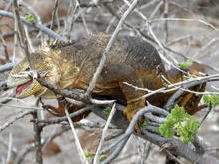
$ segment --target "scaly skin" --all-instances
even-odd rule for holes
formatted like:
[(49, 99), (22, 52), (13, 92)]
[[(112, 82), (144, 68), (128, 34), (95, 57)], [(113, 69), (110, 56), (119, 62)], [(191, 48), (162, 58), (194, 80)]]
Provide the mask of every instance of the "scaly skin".
[[(115, 99), (120, 103), (126, 106), (124, 113), (130, 121), (138, 110), (145, 106), (146, 101), (142, 99), (136, 101), (134, 100), (146, 94), (146, 92), (141, 90), (137, 90), (123, 83), (123, 82), (127, 82), (137, 87), (155, 90), (165, 86), (165, 83), (161, 76), (162, 75), (171, 82), (178, 82), (183, 80), (183, 76), (182, 73), (174, 69), (166, 71), (159, 55), (155, 48), (148, 43), (134, 37), (118, 37), (109, 53), (107, 55), (107, 60), (93, 92), (93, 95), (97, 97), (105, 97)], [(47, 73), (46, 80), (62, 89), (70, 89), (74, 88), (86, 90), (93, 75), (100, 61), (102, 55), (110, 37), (104, 34), (99, 34), (97, 35), (90, 35), (75, 42), (64, 44), (57, 44), (41, 48), (31, 55), (31, 60), (33, 61), (35, 69)], [(19, 98), (24, 98), (33, 95), (48, 98), (57, 98), (61, 95), (56, 95), (48, 89), (42, 86), (35, 80), (33, 80), (32, 84), (20, 93), (16, 95)], [(15, 87), (31, 80), (29, 77), (15, 77), (27, 71), (29, 67), (27, 60), (25, 58), (21, 63), (16, 66), (11, 72), (8, 78), (8, 87)], [(180, 105), (184, 106), (189, 113), (194, 113), (198, 106), (201, 96), (196, 96), (191, 93), (185, 93), (183, 97), (179, 102)], [(168, 93), (158, 93), (147, 98), (147, 101), (154, 105), (162, 107), (168, 99), (174, 92)], [(205, 89), (205, 86), (199, 85), (192, 88), (197, 91), (201, 91)], [(60, 115), (63, 115), (63, 109), (60, 109), (55, 112), (60, 111)]]

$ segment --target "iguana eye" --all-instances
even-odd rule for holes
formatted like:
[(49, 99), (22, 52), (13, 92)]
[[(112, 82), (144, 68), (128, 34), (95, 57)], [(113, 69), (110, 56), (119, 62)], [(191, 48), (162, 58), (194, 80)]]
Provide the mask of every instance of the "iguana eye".
[(28, 67), (24, 70), (26, 71), (30, 71), (30, 67)]

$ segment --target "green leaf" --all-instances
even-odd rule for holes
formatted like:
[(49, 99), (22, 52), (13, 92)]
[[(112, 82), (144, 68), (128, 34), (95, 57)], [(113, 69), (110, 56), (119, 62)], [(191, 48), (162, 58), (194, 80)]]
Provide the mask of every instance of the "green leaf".
[(95, 154), (91, 151), (87, 150), (85, 150), (84, 153), (87, 160), (89, 160), (89, 161), (93, 159)]
[(186, 144), (187, 144), (194, 141), (194, 137), (191, 135), (192, 136), (181, 135), (180, 137), (183, 143)]
[(179, 130), (179, 135), (183, 143), (188, 144), (190, 142), (194, 141), (194, 133), (196, 133), (197, 129), (194, 131), (189, 131), (192, 129), (188, 130), (185, 126), (183, 127)]
[(182, 120), (187, 116), (186, 112), (183, 107), (179, 107), (178, 105), (174, 105), (176, 106), (171, 110), (171, 114), (172, 118), (176, 119), (176, 122), (184, 121)]
[(104, 119), (107, 120), (111, 111), (111, 107), (106, 107), (103, 111)]
[(106, 155), (101, 155), (99, 159), (99, 162), (103, 162), (107, 157)]
[[(95, 155), (94, 152), (87, 150), (84, 151), (85, 156), (88, 161), (92, 161)], [(99, 158), (99, 162), (103, 162), (107, 157), (106, 155), (101, 155)]]
[(192, 64), (192, 62), (182, 62), (178, 64), (178, 66), (180, 69), (184, 69), (184, 70), (189, 68)]
[(160, 134), (165, 137), (167, 138), (171, 138), (176, 134), (179, 136), (183, 143), (187, 144), (190, 142), (194, 141), (194, 135), (197, 131), (200, 125), (200, 122), (195, 120), (192, 116), (187, 113), (184, 108), (177, 105), (174, 105), (176, 106), (172, 109), (170, 114), (168, 115), (164, 124), (160, 125), (159, 130)]
[(173, 137), (175, 132), (174, 131), (173, 129), (168, 127), (167, 125), (163, 124), (159, 127), (159, 133), (160, 131), (161, 135), (167, 138), (172, 138)]
[(61, 30), (54, 31), (56, 32), (56, 33), (60, 35), (62, 32)]
[(35, 23), (36, 21), (35, 17), (31, 14), (26, 14), (24, 17), (27, 21), (31, 23)]
[(146, 128), (148, 124), (148, 120), (146, 119), (144, 119), (144, 120), (140, 122), (140, 127), (144, 129)]
[(206, 94), (208, 95), (204, 95), (202, 98), (202, 99), (206, 105), (207, 104), (210, 105), (210, 104), (214, 107), (218, 105), (219, 105), (219, 95), (213, 94)]
[(166, 122), (165, 121), (166, 126), (170, 127), (171, 128), (172, 126), (173, 128), (176, 123), (176, 119), (171, 116), (173, 115), (168, 115)]
[(185, 127), (186, 131), (194, 133), (196, 133), (198, 129), (200, 126), (200, 122), (195, 120), (190, 120), (185, 124), (184, 129)]

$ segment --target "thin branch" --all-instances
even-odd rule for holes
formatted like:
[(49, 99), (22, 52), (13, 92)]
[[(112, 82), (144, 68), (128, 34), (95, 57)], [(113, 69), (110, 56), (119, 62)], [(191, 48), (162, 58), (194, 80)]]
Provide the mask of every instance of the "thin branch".
[(12, 148), (13, 138), (12, 140), (12, 135), (13, 134), (9, 133), (9, 137), (8, 146), (8, 150), (7, 154), (6, 163), (10, 163), (9, 162), (11, 158)]
[(102, 105), (111, 104), (115, 102), (115, 100), (102, 100), (92, 99), (94, 98), (87, 99), (87, 95), (86, 97), (85, 92), (84, 90), (76, 89), (71, 90), (65, 89), (61, 89), (54, 85), (49, 83), (41, 78), (40, 76), (40, 74), (36, 80), (42, 85), (53, 91), (54, 93), (59, 94), (66, 97), (71, 98), (76, 100), (81, 101), (88, 104), (92, 103), (93, 104), (97, 104)]
[(219, 29), (214, 26), (213, 24), (209, 23), (204, 20), (200, 19), (196, 19), (182, 18), (159, 18), (151, 20), (151, 23), (155, 23), (161, 21), (182, 21), (193, 22), (197, 22), (205, 25), (216, 31), (219, 31)]
[[(27, 154), (36, 149), (36, 144), (33, 143), (33, 144), (25, 146), (22, 150), (20, 150), (18, 155), (16, 157), (14, 161), (14, 164), (22, 164), (24, 159)], [(71, 129), (69, 126), (63, 125), (65, 126), (61, 126), (61, 128), (56, 132), (50, 136), (44, 138), (41, 142), (41, 146), (43, 147), (49, 142), (50, 142), (61, 135), (65, 132)], [(75, 128), (81, 128), (83, 126), (91, 128), (99, 128), (101, 129), (105, 126), (98, 123), (93, 122), (86, 120), (86, 121), (84, 120), (77, 123), (74, 123)], [(112, 128), (111, 126), (110, 128)]]
[(75, 139), (76, 147), (78, 151), (80, 159), (82, 164), (88, 164), (88, 162), (85, 156), (84, 152), (82, 148), (79, 140), (77, 136), (77, 134), (74, 127), (73, 123), (69, 115), (69, 113), (66, 107), (65, 109), (65, 113), (68, 119), (68, 121), (70, 125), (74, 138)]
[(120, 142), (118, 146), (114, 152), (105, 160), (100, 164), (108, 164), (118, 156), (121, 152), (127, 142), (129, 138), (127, 136), (127, 138)]
[[(64, 121), (68, 121), (68, 119), (65, 115), (65, 117), (49, 118), (45, 120), (32, 120), (35, 121), (38, 125), (39, 123), (42, 127), (43, 126), (51, 124), (58, 124)], [(94, 105), (90, 105), (88, 106), (83, 108), (77, 111), (70, 114), (69, 115), (70, 118), (73, 118), (84, 113), (85, 112), (90, 111), (93, 107), (94, 109)]]
[(181, 41), (185, 40), (192, 39), (192, 36), (190, 35), (185, 35), (181, 36), (177, 38), (176, 38), (173, 40), (167, 43), (166, 46), (170, 46), (175, 44)]
[[(214, 81), (218, 81), (219, 77), (219, 74), (215, 74), (213, 75), (206, 76), (200, 77), (192, 78), (188, 80), (181, 81), (176, 83), (170, 84), (168, 86), (160, 88), (144, 95), (140, 97), (135, 99), (136, 101), (140, 99), (144, 99), (156, 93), (162, 92), (166, 90), (167, 89), (172, 89), (170, 88), (174, 89), (174, 87), (181, 87), (183, 85), (193, 85), (189, 83), (197, 83), (196, 85), (207, 82)], [(175, 88), (176, 90), (180, 88)], [(183, 90), (183, 89), (184, 88), (180, 89)], [(171, 91), (173, 90), (168, 90)]]
[(21, 5), (31, 12), (34, 16), (35, 18), (36, 16), (37, 23), (41, 24), (42, 26), (42, 21), (40, 16), (39, 15), (32, 6), (27, 3), (26, 4), (23, 0), (20, 2), (20, 6)]
[[(164, 8), (163, 17), (166, 18), (168, 17), (169, 5), (169, 4), (168, 0), (163, 0), (164, 2)], [(165, 43), (167, 43), (169, 35), (168, 30), (168, 21), (165, 21), (164, 23), (165, 37), (164, 35), (165, 41)]]
[(24, 33), (22, 25), (20, 21), (20, 17), (19, 10), (17, 2), (17, 0), (13, 0), (14, 14), (15, 14), (14, 18), (15, 16), (15, 24), (18, 30), (18, 34), (19, 38), (20, 46), (23, 50), (24, 51), (26, 56), (31, 68), (34, 69), (33, 66), (33, 64), (30, 58), (30, 53), (28, 47), (27, 40), (24, 36)]
[[(202, 56), (200, 55), (201, 53), (202, 52), (208, 49), (209, 49), (210, 46), (214, 43), (219, 41), (219, 38), (213, 38), (213, 39), (209, 41), (206, 45), (201, 48), (199, 48), (201, 49), (197, 51), (192, 57), (193, 59), (197, 57), (199, 58)], [(209, 56), (210, 58), (210, 54), (208, 54)]]
[[(36, 162), (37, 164), (41, 164), (43, 163), (42, 152), (41, 137), (41, 133), (43, 129), (43, 127), (38, 125), (39, 124), (34, 123), (33, 127), (34, 131), (34, 136), (36, 148), (36, 152), (35, 156)], [(33, 119), (36, 119), (37, 121), (38, 117), (37, 111), (36, 111), (32, 113)]]
[(156, 14), (159, 10), (161, 6), (162, 6), (164, 2), (162, 1), (160, 1), (156, 6), (155, 8), (149, 17), (149, 19), (152, 19)]
[[(14, 161), (14, 164), (19, 164), (23, 163), (23, 161), (26, 155), (33, 150), (36, 149), (36, 144), (32, 144), (27, 146), (23, 149), (22, 149), (16, 157)], [(43, 146), (47, 143), (52, 141), (54, 139), (62, 134), (67, 131), (70, 130), (70, 127), (61, 127), (58, 131), (50, 136), (49, 136), (42, 140), (41, 146)]]
[[(174, 163), (179, 164), (183, 164), (182, 161), (181, 161), (175, 156), (170, 152), (168, 150), (164, 151), (167, 153), (166, 157), (167, 159), (165, 160), (170, 159), (168, 160), (173, 160), (173, 164)], [(168, 162), (171, 163), (172, 161), (169, 162), (170, 161), (166, 161), (167, 164)]]
[(183, 89), (185, 89), (201, 84), (205, 83), (208, 81), (206, 80), (202, 80), (198, 81), (194, 81), (190, 83), (185, 84), (181, 87), (184, 88), (182, 89), (180, 89), (177, 91), (172, 95), (164, 106), (164, 109), (168, 110), (166, 111), (170, 111), (170, 109), (172, 109), (177, 98), (179, 98), (184, 92), (185, 91)]
[(193, 142), (192, 142), (195, 147), (196, 150), (195, 151), (201, 154), (204, 154), (205, 153), (205, 149), (203, 145), (202, 139), (196, 135), (194, 135), (194, 139), (195, 138)]
[(29, 47), (30, 51), (30, 52), (34, 52), (35, 50), (35, 49), (33, 45), (32, 41), (30, 37), (28, 28), (25, 24), (24, 26), (24, 30), (27, 41), (26, 42), (28, 46), (26, 47)]
[(9, 71), (15, 66), (15, 63), (7, 63), (3, 65), (0, 65), (0, 73), (4, 72)]
[(54, 29), (53, 28), (55, 21), (55, 15), (56, 15), (59, 3), (59, 0), (56, 0), (55, 3), (55, 4), (52, 14), (52, 21), (50, 27), (50, 29)]
[(97, 164), (99, 163), (99, 159), (100, 151), (104, 142), (105, 137), (109, 126), (112, 119), (116, 110), (115, 103), (112, 108), (109, 116), (105, 125), (105, 126), (102, 131), (102, 135), (97, 149), (94, 157), (93, 164)]
[(16, 23), (14, 23), (14, 44), (13, 51), (12, 62), (15, 62), (15, 58), (17, 54), (18, 48), (19, 48), (18, 45), (18, 27)]
[(207, 111), (204, 116), (201, 120), (200, 123), (200, 127), (206, 119), (209, 114), (212, 110), (212, 105), (210, 104)]
[[(23, 17), (20, 17), (21, 22), (22, 22), (27, 25), (34, 28), (39, 29), (37, 30), (41, 31), (46, 34), (50, 37), (51, 37), (58, 40), (63, 40), (63, 38), (59, 35), (45, 26), (37, 23), (32, 23), (28, 21)], [(11, 18), (15, 19), (13, 18), (15, 18), (13, 14), (13, 13), (2, 10), (0, 10), (0, 15), (3, 16)]]
[(36, 110), (33, 110), (29, 111), (21, 112), (21, 114), (17, 115), (9, 121), (8, 121), (1, 126), (0, 128), (0, 132), (1, 132), (5, 129), (10, 126), (18, 120), (26, 116), (27, 115), (31, 114)]
[[(43, 26), (42, 23), (41, 19), (39, 15), (32, 6), (27, 3), (26, 4), (23, 0), (19, 3), (22, 3), (19, 5), (21, 5), (26, 8), (26, 9), (30, 11), (30, 13), (32, 13), (36, 19), (37, 23)], [(39, 30), (39, 35), (43, 36), (41, 34), (43, 33), (40, 31)]]
[(0, 29), (0, 38), (2, 43), (3, 48), (6, 61), (9, 62), (10, 61), (8, 52), (7, 48), (7, 44), (2, 34), (1, 33), (2, 33)]

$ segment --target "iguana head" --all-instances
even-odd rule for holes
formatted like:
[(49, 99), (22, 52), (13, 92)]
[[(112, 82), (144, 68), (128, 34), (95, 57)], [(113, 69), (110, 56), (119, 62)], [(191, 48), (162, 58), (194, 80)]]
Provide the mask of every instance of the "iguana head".
[[(14, 67), (10, 73), (8, 78), (7, 83), (8, 88), (12, 88), (16, 87), (16, 97), (19, 98), (24, 98), (33, 95), (38, 95), (43, 96), (52, 92), (48, 90), (48, 89), (39, 84), (39, 82), (31, 77), (29, 73), (30, 73), (31, 69), (28, 60), (25, 58), (18, 64)], [(59, 81), (60, 77), (60, 73), (58, 65), (55, 61), (53, 56), (51, 55), (46, 55), (46, 51), (37, 51), (39, 52), (32, 53), (30, 59), (32, 62), (35, 70), (42, 72), (46, 74), (46, 80), (51, 83), (55, 84)]]

